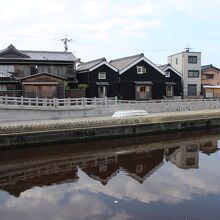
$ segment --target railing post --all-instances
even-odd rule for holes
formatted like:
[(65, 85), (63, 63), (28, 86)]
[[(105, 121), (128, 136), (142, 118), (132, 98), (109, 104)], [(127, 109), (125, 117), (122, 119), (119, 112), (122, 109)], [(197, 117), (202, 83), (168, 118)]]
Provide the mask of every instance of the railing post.
[(36, 97), (36, 106), (38, 106), (38, 97)]
[(93, 103), (96, 107), (97, 104), (97, 100), (96, 97), (94, 97), (93, 102)]
[(23, 100), (23, 96), (21, 96), (21, 106), (23, 106), (24, 105)]
[(57, 99), (55, 97), (53, 100), (53, 106), (56, 107), (57, 105)]
[(117, 97), (117, 96), (115, 96), (115, 105), (117, 105), (117, 100), (118, 102)]
[(85, 106), (85, 97), (82, 97), (82, 105)]
[(5, 104), (8, 104), (8, 97), (9, 96), (5, 95)]
[(104, 103), (105, 101), (105, 105), (107, 105), (107, 97), (105, 95)]
[(2, 104), (2, 97), (0, 97), (0, 104)]
[(44, 106), (47, 107), (47, 97), (45, 97), (44, 100)]
[(71, 106), (71, 100), (72, 99), (68, 98), (68, 102), (67, 105), (70, 106)]

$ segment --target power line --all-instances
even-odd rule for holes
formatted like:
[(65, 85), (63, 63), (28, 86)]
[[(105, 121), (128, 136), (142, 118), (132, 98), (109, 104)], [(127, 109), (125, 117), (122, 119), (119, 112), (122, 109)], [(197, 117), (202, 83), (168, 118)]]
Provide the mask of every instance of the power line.
[(81, 42), (70, 39), (67, 38), (67, 35), (65, 36), (66, 37), (61, 39), (57, 38), (51, 38), (43, 36), (32, 35), (22, 34), (8, 33), (4, 33), (11, 36), (15, 36), (25, 38), (32, 38), (46, 40), (61, 41), (64, 43), (64, 47), (65, 51), (68, 51), (68, 43), (70, 43), (72, 42), (77, 45), (91, 46), (99, 48), (102, 48), (115, 50), (126, 51), (131, 51), (138, 52), (136, 51), (145, 52), (162, 52), (177, 51), (181, 51), (182, 49), (183, 48), (173, 49), (147, 49), (131, 48), (127, 48), (110, 46), (94, 44), (93, 43)]

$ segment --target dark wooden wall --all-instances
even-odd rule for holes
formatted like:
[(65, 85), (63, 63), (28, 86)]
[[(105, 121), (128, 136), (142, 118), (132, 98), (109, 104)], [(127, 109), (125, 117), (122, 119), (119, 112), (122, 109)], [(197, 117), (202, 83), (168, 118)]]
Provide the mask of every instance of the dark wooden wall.
[[(174, 96), (182, 96), (183, 89), (182, 86), (182, 77), (181, 77), (173, 71), (169, 69), (168, 71), (170, 72), (170, 77), (165, 77), (165, 82), (173, 82), (177, 84), (175, 85), (174, 86)], [(166, 94), (166, 91), (164, 91), (164, 94)]]
[[(97, 82), (108, 82), (109, 84), (107, 87), (107, 96), (109, 97), (113, 97), (118, 96), (118, 72), (116, 72), (107, 66), (105, 65), (103, 65), (90, 72), (86, 72), (82, 73), (78, 72), (77, 75), (78, 83), (81, 84), (87, 84), (88, 86), (88, 88), (86, 90), (86, 97), (98, 97), (98, 87), (96, 83)], [(106, 78), (105, 80), (101, 79), (98, 79), (98, 73), (101, 72), (106, 72)]]
[[(135, 95), (135, 81), (150, 81), (153, 83), (152, 88), (152, 99), (162, 99), (165, 93), (164, 92), (165, 90), (164, 77), (161, 73), (144, 61), (140, 61), (140, 62), (122, 74), (120, 76), (120, 86), (119, 92), (122, 99), (129, 100), (133, 100), (136, 98)], [(137, 74), (137, 66), (143, 66), (146, 68), (147, 72), (142, 74)]]
[[(23, 96), (26, 97), (36, 97), (45, 98), (43, 97), (52, 98), (63, 98), (65, 97), (64, 86), (64, 79), (57, 78), (53, 76), (50, 76), (46, 74), (42, 74), (42, 75), (33, 76), (29, 78), (22, 80)], [(26, 82), (31, 82), (34, 84), (27, 85), (23, 84)], [(49, 85), (50, 81), (52, 84), (53, 82), (57, 84), (55, 84)], [(44, 84), (44, 82), (49, 82), (48, 84)]]

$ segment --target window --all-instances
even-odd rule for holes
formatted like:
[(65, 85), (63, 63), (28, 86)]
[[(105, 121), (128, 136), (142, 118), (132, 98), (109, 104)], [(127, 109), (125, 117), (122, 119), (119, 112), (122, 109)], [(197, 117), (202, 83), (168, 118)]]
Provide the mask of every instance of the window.
[(145, 68), (142, 66), (137, 66), (137, 74), (141, 74), (146, 73), (146, 68)]
[(206, 77), (206, 79), (213, 79), (214, 77), (214, 75), (212, 74), (207, 74)]
[(178, 63), (178, 58), (176, 58), (176, 66)]
[(99, 168), (99, 172), (106, 172), (107, 170), (107, 166), (105, 165), (100, 165)]
[(140, 173), (143, 172), (143, 167), (144, 169), (143, 165), (136, 165), (136, 173)]
[(192, 145), (187, 145), (186, 147), (186, 151), (189, 152), (194, 152), (198, 151), (198, 147), (197, 144), (190, 144)]
[(165, 73), (165, 77), (170, 77), (170, 71), (166, 71)]
[(188, 87), (188, 96), (196, 96), (197, 94), (197, 85), (195, 84), (189, 84)]
[(98, 77), (98, 79), (106, 79), (106, 73), (104, 72), (99, 72)]
[(7, 86), (5, 85), (0, 85), (0, 91), (7, 91)]
[(0, 71), (7, 72), (14, 72), (14, 66), (12, 65), (0, 65)]
[(191, 63), (196, 64), (197, 62), (197, 56), (188, 56), (188, 63)]
[(199, 70), (189, 70), (188, 73), (188, 77), (191, 78), (199, 78)]
[(195, 165), (196, 164), (195, 159), (196, 158), (187, 158), (186, 161), (186, 165), (191, 166)]

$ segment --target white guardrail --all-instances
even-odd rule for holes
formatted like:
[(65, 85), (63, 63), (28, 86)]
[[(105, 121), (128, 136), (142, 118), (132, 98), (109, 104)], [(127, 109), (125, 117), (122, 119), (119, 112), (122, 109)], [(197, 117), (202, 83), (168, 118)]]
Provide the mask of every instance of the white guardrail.
[(76, 98), (56, 99), (58, 98), (51, 99), (45, 98), (41, 98), (35, 97), (37, 98), (16, 97), (4, 96), (0, 96), (0, 104), (5, 105), (29, 106), (41, 106), (48, 107), (46, 106), (52, 107), (67, 106), (65, 107), (72, 106), (76, 106), (97, 105), (107, 105), (128, 104), (138, 104), (159, 103), (177, 103), (206, 102), (210, 103), (211, 102), (220, 102), (220, 99), (178, 99), (162, 100), (164, 99), (158, 100), (146, 100), (142, 101), (124, 100), (118, 100), (117, 97), (112, 97), (99, 98), (93, 97), (95, 98), (86, 98), (84, 97), (80, 98)]

